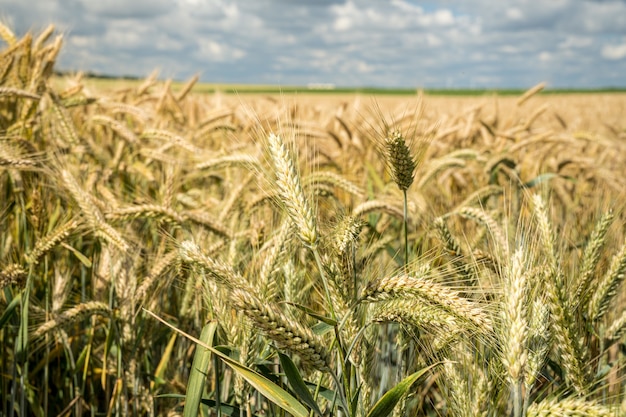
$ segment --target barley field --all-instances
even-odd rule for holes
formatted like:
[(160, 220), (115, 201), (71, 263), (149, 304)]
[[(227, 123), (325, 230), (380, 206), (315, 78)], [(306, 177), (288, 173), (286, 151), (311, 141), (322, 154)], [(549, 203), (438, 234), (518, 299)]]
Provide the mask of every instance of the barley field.
[(194, 93), (195, 78), (177, 88), (152, 76), (137, 83), (100, 90), (79, 74), (59, 79), (52, 74), (63, 41), (52, 28), (19, 39), (3, 25), (0, 65), (0, 415), (67, 416), (370, 416), (626, 416), (625, 352), (626, 304), (622, 283), (626, 272), (625, 190), (626, 186), (626, 99), (625, 93), (544, 95), (540, 85), (515, 98), (490, 95), (472, 97), (319, 95), (238, 95)]

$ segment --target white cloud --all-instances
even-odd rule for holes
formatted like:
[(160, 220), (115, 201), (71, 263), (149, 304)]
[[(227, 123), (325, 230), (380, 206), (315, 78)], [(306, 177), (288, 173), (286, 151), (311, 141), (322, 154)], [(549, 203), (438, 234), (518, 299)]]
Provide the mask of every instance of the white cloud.
[(602, 56), (609, 60), (620, 60), (626, 57), (626, 43), (618, 45), (605, 45), (602, 49)]
[(507, 9), (505, 13), (506, 17), (511, 20), (515, 20), (519, 21), (523, 19), (524, 15), (522, 11), (518, 8), (516, 7), (512, 7), (514, 8)]
[(559, 48), (567, 49), (572, 48), (583, 48), (592, 45), (593, 41), (593, 38), (589, 36), (584, 36), (570, 35), (565, 38), (566, 39), (558, 44)]
[(209, 60), (207, 61), (223, 62), (234, 60), (236, 61), (242, 59), (246, 54), (243, 50), (236, 48), (210, 40), (199, 42), (200, 47), (197, 56), (199, 58)]
[(552, 60), (552, 55), (551, 53), (546, 51), (539, 52), (538, 59), (543, 62), (548, 62)]

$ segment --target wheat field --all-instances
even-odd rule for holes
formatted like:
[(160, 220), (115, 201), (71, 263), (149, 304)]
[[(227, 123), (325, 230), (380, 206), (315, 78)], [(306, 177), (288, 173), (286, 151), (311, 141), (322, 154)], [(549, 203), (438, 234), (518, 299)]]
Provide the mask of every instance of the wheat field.
[(194, 93), (195, 77), (178, 89), (152, 75), (139, 83), (101, 90), (78, 74), (60, 79), (52, 74), (63, 40), (52, 28), (20, 38), (1, 25), (0, 94), (0, 415), (319, 416), (626, 416), (625, 350), (626, 306), (622, 283), (626, 272), (626, 238), (624, 208), (626, 180), (626, 94), (545, 94), (540, 85), (521, 96), (439, 97), (421, 93), (413, 97), (338, 95), (238, 95)]

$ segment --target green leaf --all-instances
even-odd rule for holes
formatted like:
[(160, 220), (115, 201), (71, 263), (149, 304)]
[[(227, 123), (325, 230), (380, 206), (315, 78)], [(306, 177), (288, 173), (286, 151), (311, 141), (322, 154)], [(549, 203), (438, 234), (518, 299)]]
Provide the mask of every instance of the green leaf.
[(238, 374), (243, 378), (265, 397), (290, 414), (294, 417), (308, 417), (309, 411), (299, 401), (279, 386), (251, 369), (239, 363), (227, 355), (184, 332), (171, 325), (150, 311), (143, 309), (149, 314), (164, 324), (207, 349), (219, 357)]
[(356, 416), (357, 414), (357, 410), (359, 402), (359, 398), (361, 390), (363, 386), (362, 383), (355, 392), (352, 399), (350, 403), (351, 410), (351, 414), (349, 415)]
[[(188, 381), (186, 392), (186, 396), (183, 417), (194, 417), (198, 415), (199, 406), (202, 399), (206, 377), (206, 373), (209, 365), (211, 355), (211, 351), (202, 345), (198, 344), (195, 351), (194, 358)], [(217, 327), (217, 322), (213, 321), (203, 327), (199, 340), (204, 344), (208, 345), (212, 345)]]
[(11, 301), (2, 314), (0, 318), (0, 328), (1, 330), (8, 321), (9, 321), (14, 314), (21, 301), (21, 293), (14, 297)]
[[(235, 405), (226, 403), (220, 403), (220, 410), (223, 415), (230, 416), (239, 417), (240, 413), (239, 407)], [(167, 393), (165, 394), (160, 394), (153, 396), (156, 398), (166, 398), (183, 400), (185, 399), (185, 395), (174, 393)], [(203, 398), (201, 401), (202, 404), (206, 405), (211, 408), (216, 408), (218, 403), (214, 400)]]
[(280, 352), (277, 352), (284, 372), (288, 380), (291, 387), (301, 400), (320, 416), (322, 416), (322, 413), (297, 368), (291, 359), (286, 355)]
[(271, 401), (295, 417), (308, 417), (308, 411), (305, 407), (286, 391), (266, 378), (249, 368), (244, 366), (218, 351), (211, 348), (214, 354), (218, 355), (221, 359), (263, 395)]
[(423, 375), (438, 364), (433, 364), (410, 375), (404, 379), (386, 393), (379, 400), (369, 412), (366, 417), (386, 417), (391, 413), (396, 405), (414, 383)]
[(551, 179), (556, 177), (560, 177), (560, 175), (552, 173), (544, 173), (523, 184), (524, 189), (525, 188), (531, 188), (542, 183), (543, 182), (551, 180)]
[(59, 243), (64, 247), (72, 252), (79, 260), (85, 267), (90, 268), (92, 267), (92, 262), (83, 254), (73, 247), (68, 244), (64, 242)]
[(318, 336), (322, 336), (327, 333), (333, 330), (334, 326), (323, 322), (319, 322), (311, 327), (312, 332)]
[[(337, 395), (335, 391), (326, 387), (321, 385), (318, 390), (319, 396), (325, 399), (330, 403), (336, 400)], [(309, 381), (305, 381), (305, 384), (312, 390), (316, 390), (318, 389), (318, 385), (314, 383)], [(347, 412), (349, 410), (345, 410), (341, 404), (337, 404), (341, 409)]]

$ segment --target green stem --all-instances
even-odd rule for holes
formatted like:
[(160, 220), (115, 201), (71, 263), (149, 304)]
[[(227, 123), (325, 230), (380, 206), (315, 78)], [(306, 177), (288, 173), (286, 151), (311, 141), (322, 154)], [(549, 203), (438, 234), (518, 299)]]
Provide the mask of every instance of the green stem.
[(407, 190), (403, 190), (403, 220), (404, 242), (404, 272), (408, 274), (409, 253), (408, 238), (408, 207), (407, 194)]
[(333, 306), (333, 304), (324, 270), (320, 255), (316, 247), (310, 247), (311, 251), (313, 252), (323, 285), (325, 293), (326, 299), (331, 317), (335, 321), (337, 320)]

